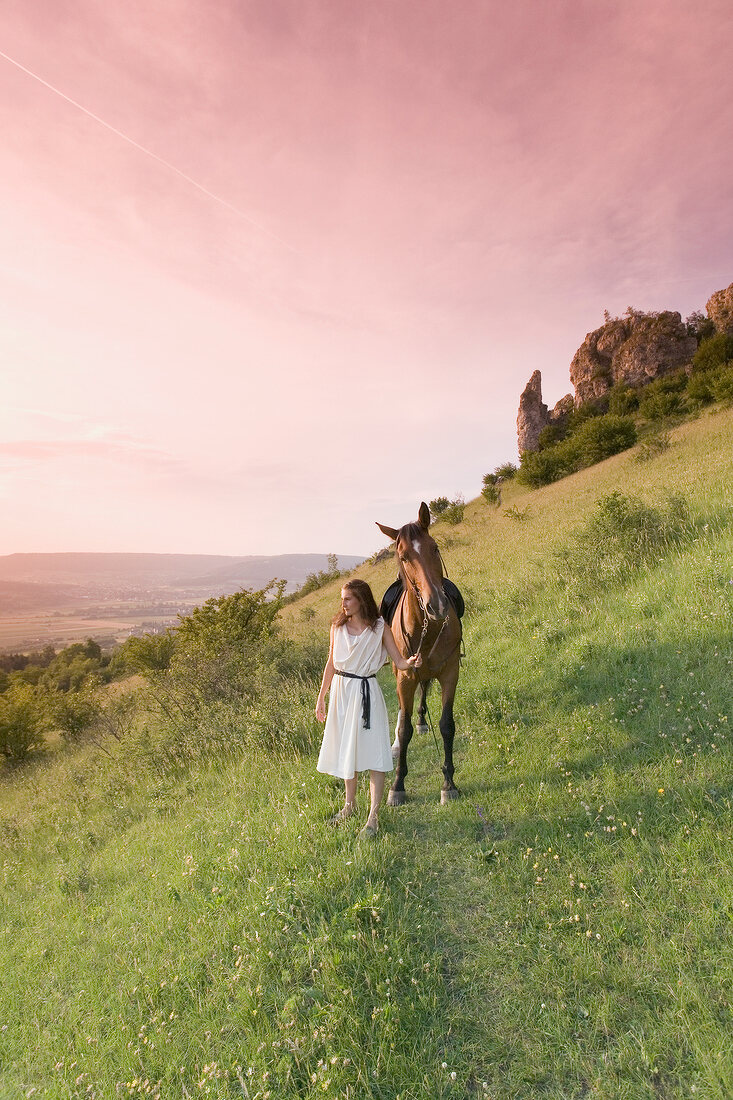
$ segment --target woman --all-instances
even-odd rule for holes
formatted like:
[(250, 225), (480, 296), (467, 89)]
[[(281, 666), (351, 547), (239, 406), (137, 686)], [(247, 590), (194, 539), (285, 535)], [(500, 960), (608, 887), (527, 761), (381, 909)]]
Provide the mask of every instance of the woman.
[[(361, 835), (370, 839), (376, 837), (378, 829), (378, 812), (384, 789), (386, 772), (392, 769), (389, 722), (382, 692), (375, 678), (376, 673), (389, 657), (402, 672), (422, 664), (419, 655), (405, 659), (399, 651), (389, 627), (380, 616), (369, 584), (355, 578), (346, 582), (341, 591), (341, 610), (334, 618), (331, 628), (329, 653), (316, 706), (316, 718), (326, 724), (317, 767), (321, 771), (345, 780), (345, 800), (343, 808), (331, 819), (334, 824), (340, 824), (354, 813), (358, 771), (370, 770), (370, 813)], [(331, 688), (327, 719), (325, 698)]]

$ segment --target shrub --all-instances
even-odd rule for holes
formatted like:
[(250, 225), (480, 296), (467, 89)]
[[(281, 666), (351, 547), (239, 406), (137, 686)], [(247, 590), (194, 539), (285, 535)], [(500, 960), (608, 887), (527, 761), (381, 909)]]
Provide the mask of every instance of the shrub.
[(308, 594), (321, 588), (342, 576), (348, 574), (349, 570), (339, 570), (338, 555), (329, 553), (327, 560), (328, 562), (327, 569), (308, 574), (304, 582), (287, 596), (283, 598), (283, 603), (290, 603)]
[(100, 733), (107, 733), (120, 742), (131, 733), (136, 721), (139, 708), (139, 696), (133, 692), (126, 692), (116, 696), (106, 699), (103, 705), (98, 706), (93, 728)]
[(733, 365), (730, 365), (717, 372), (713, 382), (713, 394), (716, 400), (728, 404), (733, 402)]
[(635, 456), (635, 460), (639, 463), (643, 463), (649, 461), (669, 449), (671, 442), (671, 438), (668, 432), (658, 432), (644, 440)]
[(539, 450), (543, 450), (562, 440), (567, 434), (567, 423), (564, 424), (552, 423), (545, 426), (539, 433), (537, 444)]
[(465, 502), (462, 496), (458, 496), (457, 498), (449, 502), (448, 507), (442, 512), (440, 517), (442, 521), (455, 525), (463, 521), (465, 508)]
[(577, 451), (575, 440), (571, 437), (542, 451), (525, 451), (522, 456), (517, 481), (534, 489), (554, 482), (572, 473), (579, 468)]
[(574, 437), (574, 441), (581, 464), (591, 465), (629, 448), (636, 442), (637, 434), (633, 420), (629, 417), (622, 417), (609, 414), (588, 421), (579, 428)]
[(523, 484), (536, 488), (558, 480), (588, 465), (594, 464), (633, 445), (637, 441), (636, 429), (631, 418), (619, 417), (611, 414), (601, 415), (596, 414), (590, 418), (586, 418), (574, 432), (564, 440), (541, 451), (525, 452), (522, 457), (518, 480)]
[(694, 373), (708, 371), (723, 365), (733, 358), (733, 336), (726, 333), (718, 333), (702, 341), (692, 360), (692, 369)]
[(643, 396), (639, 407), (639, 412), (647, 420), (663, 420), (678, 414), (682, 411), (683, 403), (681, 395), (677, 393), (665, 393), (655, 392)]
[(150, 678), (169, 669), (175, 650), (175, 635), (173, 631), (168, 630), (160, 634), (146, 634), (127, 639), (113, 659), (113, 667), (117, 670), (126, 670), (138, 673), (148, 678)]
[(687, 393), (688, 399), (691, 405), (696, 406), (708, 404), (714, 401), (729, 403), (733, 400), (733, 363), (729, 363), (719, 367), (692, 374), (689, 379)]
[(714, 401), (713, 386), (713, 376), (715, 372), (710, 371), (691, 374), (688, 384), (687, 391), (688, 402), (693, 406), (703, 405)]
[(685, 370), (677, 370), (648, 384), (642, 392), (639, 404), (639, 414), (648, 420), (661, 420), (678, 414), (684, 410), (684, 392), (689, 382)]
[(653, 505), (617, 490), (600, 498), (590, 519), (580, 531), (576, 532), (569, 546), (558, 556), (561, 578), (565, 583), (589, 582), (594, 586), (603, 582), (622, 583), (629, 579), (632, 570), (644, 564), (656, 563), (662, 556), (695, 536), (696, 528), (691, 519), (686, 499), (679, 495), (670, 496), (663, 504)]
[(678, 543), (683, 532), (689, 529), (690, 515), (687, 501), (679, 494), (670, 496), (663, 505), (647, 504), (638, 498), (625, 495), (618, 489), (599, 498), (587, 529), (588, 537), (598, 550), (608, 555), (610, 548), (622, 549), (629, 559), (638, 562), (656, 556), (659, 551)]
[(673, 392), (680, 393), (686, 389), (688, 382), (688, 375), (684, 368), (680, 368), (660, 377), (648, 385), (644, 391), (646, 393), (653, 389), (656, 392), (669, 393)]
[(15, 762), (21, 761), (44, 743), (43, 734), (47, 726), (44, 714), (31, 686), (24, 683), (16, 683), (0, 697), (0, 754)]
[(497, 478), (508, 480), (514, 478), (518, 471), (517, 466), (511, 462), (507, 462), (497, 466), (494, 472)]
[(606, 410), (607, 401), (594, 402), (585, 403), (572, 411), (569, 416), (567, 422), (567, 434), (572, 435), (585, 423), (589, 420), (602, 416)]
[(608, 398), (608, 409), (609, 413), (619, 416), (624, 416), (635, 411), (638, 407), (639, 403), (639, 396), (638, 391), (624, 384), (617, 384), (609, 391)]
[(450, 500), (444, 496), (433, 499), (429, 503), (429, 508), (432, 515), (436, 519), (444, 513), (450, 506)]
[(488, 473), (483, 478), (483, 485), (481, 493), (487, 503), (498, 504), (500, 500), (501, 493), (497, 481), (497, 475)]
[(52, 719), (65, 740), (72, 742), (78, 742), (81, 738), (98, 720), (100, 711), (99, 703), (89, 693), (66, 693), (52, 705)]
[(524, 509), (520, 509), (515, 505), (503, 511), (503, 516), (516, 522), (523, 522), (528, 519), (530, 510), (528, 505)]

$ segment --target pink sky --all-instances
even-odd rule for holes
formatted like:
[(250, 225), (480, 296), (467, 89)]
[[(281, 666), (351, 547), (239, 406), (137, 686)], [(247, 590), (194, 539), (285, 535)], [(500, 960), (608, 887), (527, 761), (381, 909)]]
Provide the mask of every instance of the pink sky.
[[(628, 306), (690, 313), (733, 279), (733, 9), (727, 0), (526, 0), (510, 5), (498, 0), (208, 0), (44, 0), (5, 0), (0, 24), (0, 68), (0, 360), (4, 377), (0, 421), (0, 551), (143, 551), (245, 554), (306, 551), (370, 553), (384, 542), (373, 521), (396, 526), (414, 517), (421, 498), (478, 494), (483, 473), (516, 456), (515, 420), (519, 394), (537, 367), (550, 405), (569, 390), (568, 366), (585, 333)], [(17, 67), (18, 63), (136, 143), (139, 149)]]

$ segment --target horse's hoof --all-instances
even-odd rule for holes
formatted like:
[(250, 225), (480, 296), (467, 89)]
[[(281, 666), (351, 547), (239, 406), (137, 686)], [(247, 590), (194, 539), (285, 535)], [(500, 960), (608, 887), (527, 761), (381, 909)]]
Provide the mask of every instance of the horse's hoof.
[(404, 791), (390, 790), (387, 799), (387, 806), (392, 807), (396, 807), (404, 805), (407, 799), (406, 793)]
[(416, 732), (419, 734), (426, 734), (429, 730), (429, 726), (425, 723), (419, 723), (416, 728)]
[(442, 789), (441, 792), (440, 801), (441, 805), (445, 805), (454, 800), (460, 798), (460, 791), (456, 788), (449, 789)]

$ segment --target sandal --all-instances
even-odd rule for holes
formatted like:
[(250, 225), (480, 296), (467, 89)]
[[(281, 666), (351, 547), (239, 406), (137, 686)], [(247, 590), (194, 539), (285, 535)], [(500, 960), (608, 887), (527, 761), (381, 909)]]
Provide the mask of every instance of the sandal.
[(349, 818), (354, 815), (355, 811), (353, 805), (349, 806), (345, 806), (329, 819), (329, 824), (333, 826), (338, 826), (344, 823)]

